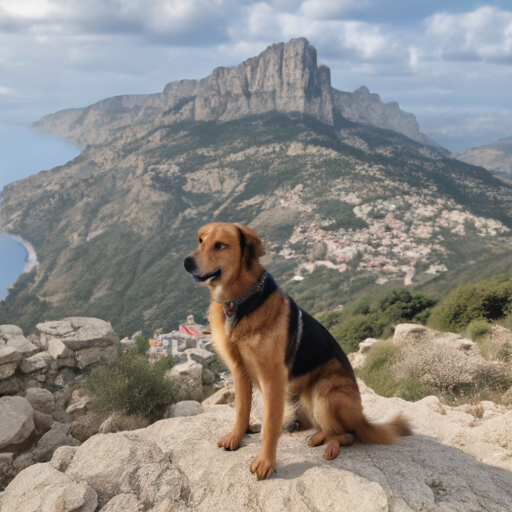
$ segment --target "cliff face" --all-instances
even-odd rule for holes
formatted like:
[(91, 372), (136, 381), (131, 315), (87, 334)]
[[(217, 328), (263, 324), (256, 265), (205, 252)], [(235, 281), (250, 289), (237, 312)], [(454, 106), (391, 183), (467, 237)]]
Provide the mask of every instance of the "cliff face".
[(475, 165), (483, 167), (488, 170), (497, 175), (512, 180), (512, 137), (506, 137), (495, 142), (460, 152), (453, 155), (460, 160)]
[(418, 124), (413, 114), (404, 113), (395, 102), (383, 103), (377, 94), (370, 94), (365, 86), (352, 93), (338, 91), (331, 87), (330, 72), (328, 67), (318, 62), (315, 48), (304, 37), (270, 46), (258, 56), (250, 59), (233, 68), (220, 67), (215, 69), (210, 76), (200, 80), (184, 80), (168, 84), (162, 93), (147, 95), (127, 95), (106, 99), (86, 108), (64, 110), (44, 117), (33, 125), (38, 129), (65, 137), (80, 145), (104, 143), (114, 137), (119, 128), (130, 126), (138, 133), (141, 127), (156, 126), (184, 121), (209, 121), (228, 122), (247, 116), (273, 112), (306, 114), (333, 126), (336, 116), (343, 116), (349, 120), (396, 131), (424, 144), (440, 148), (436, 142), (420, 132)]
[(366, 124), (392, 130), (401, 133), (418, 142), (441, 149), (442, 147), (432, 139), (421, 132), (419, 125), (414, 115), (401, 110), (397, 102), (382, 103), (378, 94), (370, 93), (367, 87), (362, 86), (353, 93), (344, 92), (333, 89), (333, 98), (334, 102), (344, 117), (354, 122)]

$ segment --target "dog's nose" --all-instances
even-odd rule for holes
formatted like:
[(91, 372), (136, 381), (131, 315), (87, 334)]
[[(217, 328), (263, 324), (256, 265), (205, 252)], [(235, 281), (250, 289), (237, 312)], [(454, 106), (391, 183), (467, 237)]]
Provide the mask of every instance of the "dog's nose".
[(184, 261), (184, 266), (187, 272), (191, 273), (192, 272), (196, 269), (196, 264), (193, 258), (191, 257), (186, 257)]

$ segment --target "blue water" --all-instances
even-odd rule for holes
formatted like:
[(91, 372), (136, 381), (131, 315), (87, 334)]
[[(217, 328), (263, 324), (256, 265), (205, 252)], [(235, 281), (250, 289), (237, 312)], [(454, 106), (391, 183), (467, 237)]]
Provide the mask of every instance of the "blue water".
[[(0, 123), (0, 190), (8, 183), (25, 178), (42, 170), (47, 170), (63, 164), (76, 157), (81, 152), (65, 139), (55, 136), (40, 133), (27, 126), (10, 124)], [(27, 252), (23, 246), (4, 234), (0, 234), (0, 300), (4, 299), (7, 294), (6, 287), (14, 282), (24, 269)]]

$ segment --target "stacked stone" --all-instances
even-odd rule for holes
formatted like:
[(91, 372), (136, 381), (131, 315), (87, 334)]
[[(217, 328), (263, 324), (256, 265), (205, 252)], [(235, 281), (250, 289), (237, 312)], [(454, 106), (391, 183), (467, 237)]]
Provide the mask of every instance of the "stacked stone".
[(13, 325), (0, 325), (0, 395), (11, 395), (30, 387), (43, 384), (63, 387), (68, 381), (65, 370), (73, 368), (81, 370), (102, 360), (110, 360), (116, 358), (118, 354), (119, 340), (109, 323), (95, 318), (74, 317), (62, 320), (45, 322), (37, 325), (40, 336), (30, 336), (30, 340), (25, 337), (21, 328)]

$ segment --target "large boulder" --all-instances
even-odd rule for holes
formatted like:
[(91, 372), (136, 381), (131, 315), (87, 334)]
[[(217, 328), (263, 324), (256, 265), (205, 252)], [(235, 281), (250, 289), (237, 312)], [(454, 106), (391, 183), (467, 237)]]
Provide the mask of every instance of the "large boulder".
[(181, 473), (171, 464), (168, 452), (161, 449), (153, 442), (141, 437), (135, 433), (127, 433), (123, 432), (115, 434), (99, 434), (89, 439), (77, 449), (65, 474), (76, 481), (85, 481), (96, 490), (100, 507), (104, 505), (117, 495), (127, 493), (135, 494), (138, 499), (146, 504), (147, 508), (163, 503), (169, 503), (168, 509), (172, 509), (172, 505), (178, 503), (182, 495), (186, 493), (186, 480)]
[(25, 397), (31, 405), (34, 410), (42, 413), (51, 415), (55, 409), (55, 399), (53, 395), (49, 390), (42, 388), (28, 388), (25, 393)]
[(0, 344), (6, 344), (4, 345), (15, 349), (24, 355), (29, 356), (37, 352), (40, 349), (23, 336), (23, 330), (15, 325), (0, 325)]
[(50, 341), (56, 338), (72, 351), (86, 349), (93, 347), (104, 347), (118, 343), (119, 339), (109, 323), (97, 318), (79, 317), (72, 317), (57, 321), (50, 321), (38, 324), (36, 327), (40, 333), (41, 343), (46, 347), (50, 347)]
[(202, 365), (190, 359), (185, 362), (177, 365), (167, 372), (166, 376), (170, 378), (175, 379), (181, 384), (186, 394), (190, 399), (202, 400), (203, 396), (202, 381), (202, 375), (203, 369)]
[(11, 363), (7, 363), (0, 365), (0, 380), (3, 380), (8, 379), (13, 376), (16, 371), (18, 364), (17, 362), (9, 362)]
[(17, 475), (7, 488), (3, 496), (1, 507), (1, 512), (95, 512), (98, 503), (96, 493), (86, 482), (76, 482), (47, 463), (33, 465)]
[(18, 396), (12, 397), (4, 397), (0, 398), (0, 450), (8, 446), (20, 444), (29, 438), (35, 429), (33, 418), (33, 410), (31, 405), (25, 398)]
[(201, 414), (205, 411), (202, 405), (196, 401), (190, 400), (185, 400), (177, 403), (169, 407), (166, 411), (164, 417), (168, 418), (171, 417), (179, 417), (194, 416), (198, 414)]

